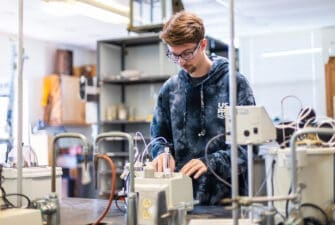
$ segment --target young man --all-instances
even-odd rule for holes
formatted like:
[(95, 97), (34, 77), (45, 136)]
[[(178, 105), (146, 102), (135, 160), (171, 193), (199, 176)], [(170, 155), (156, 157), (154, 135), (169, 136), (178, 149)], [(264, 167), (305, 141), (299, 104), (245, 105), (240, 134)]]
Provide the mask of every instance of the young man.
[[(212, 60), (205, 54), (207, 43), (203, 21), (197, 15), (187, 12), (180, 12), (171, 17), (164, 25), (160, 38), (167, 44), (168, 50), (167, 55), (172, 62), (176, 63), (182, 68), (179, 73), (166, 81), (160, 91), (151, 126), (151, 138), (163, 137), (168, 141), (172, 155), (171, 164), (171, 169), (185, 174), (193, 178), (194, 199), (200, 200), (200, 204), (217, 204), (220, 199), (231, 196), (231, 188), (218, 180), (209, 170), (209, 166), (223, 179), (230, 181), (231, 172), (230, 167), (230, 149), (225, 143), (224, 134), (209, 146), (208, 153), (209, 165), (206, 165), (205, 154), (205, 147), (208, 141), (216, 135), (225, 133), (225, 120), (222, 113), (223, 107), (229, 104), (229, 86), (228, 61), (221, 57), (216, 57)], [(237, 105), (254, 105), (255, 101), (252, 91), (245, 77), (237, 73), (236, 81), (237, 89)], [(152, 155), (157, 172), (162, 170), (164, 146), (167, 145), (162, 141), (157, 141), (153, 144)], [(239, 155), (239, 173), (246, 173), (246, 153), (241, 149)], [(245, 184), (239, 182), (243, 190)]]

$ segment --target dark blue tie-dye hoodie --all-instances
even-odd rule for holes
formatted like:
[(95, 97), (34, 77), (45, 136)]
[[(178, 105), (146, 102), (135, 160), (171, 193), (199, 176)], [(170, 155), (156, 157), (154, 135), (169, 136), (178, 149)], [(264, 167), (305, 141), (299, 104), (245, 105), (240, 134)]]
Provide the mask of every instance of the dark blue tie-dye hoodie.
[[(212, 137), (225, 132), (224, 108), (229, 102), (229, 88), (228, 61), (224, 58), (220, 57), (216, 57), (210, 70), (207, 77), (202, 82), (195, 84), (187, 73), (183, 70), (165, 82), (160, 91), (151, 126), (151, 134), (152, 138), (163, 137), (169, 142), (171, 151), (176, 161), (176, 171), (178, 171), (191, 159), (198, 158), (206, 163), (204, 156), (205, 148), (206, 144)], [(193, 179), (194, 198), (199, 200), (201, 204), (217, 204), (219, 200), (225, 197), (230, 197), (230, 187), (220, 182), (208, 171), (196, 180)], [(230, 167), (230, 153), (229, 146), (225, 144), (225, 135), (213, 142), (208, 149), (209, 163), (212, 169), (225, 180), (230, 181), (231, 172)], [(255, 101), (252, 91), (245, 77), (237, 72), (236, 82), (237, 92), (237, 105), (254, 105)], [(151, 153), (153, 158), (162, 153), (165, 145), (162, 141), (157, 141), (153, 144)], [(239, 170), (242, 175), (246, 170), (246, 155), (244, 150), (240, 149), (239, 158)], [(240, 181), (240, 191), (244, 191), (245, 183)]]

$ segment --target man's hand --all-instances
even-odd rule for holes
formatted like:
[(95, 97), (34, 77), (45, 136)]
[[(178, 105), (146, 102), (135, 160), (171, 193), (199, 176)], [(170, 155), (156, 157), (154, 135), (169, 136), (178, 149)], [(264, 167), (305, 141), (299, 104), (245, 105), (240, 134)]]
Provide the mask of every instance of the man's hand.
[[(155, 169), (156, 172), (163, 172), (163, 160), (164, 154), (161, 154), (157, 156), (153, 161), (153, 165)], [(171, 172), (173, 172), (175, 168), (175, 161), (173, 157), (171, 155), (170, 157), (170, 166)]]
[(188, 176), (191, 176), (192, 174), (196, 174), (192, 177), (195, 179), (197, 179), (198, 178), (208, 170), (206, 165), (199, 159), (193, 159), (184, 165), (180, 171), (182, 173)]

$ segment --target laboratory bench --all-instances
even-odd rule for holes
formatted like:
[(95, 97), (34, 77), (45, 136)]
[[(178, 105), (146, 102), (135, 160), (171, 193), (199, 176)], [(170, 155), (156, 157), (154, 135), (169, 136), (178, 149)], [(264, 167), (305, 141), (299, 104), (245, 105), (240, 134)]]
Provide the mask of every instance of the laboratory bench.
[[(60, 225), (85, 225), (94, 223), (99, 217), (107, 206), (108, 201), (103, 199), (72, 198), (63, 198), (61, 201), (61, 221)], [(188, 212), (187, 220), (194, 219), (199, 219), (231, 217), (231, 212), (226, 210), (221, 206), (195, 206), (192, 212)], [(120, 211), (116, 206), (114, 201), (108, 213), (102, 222), (111, 225), (126, 225), (126, 218), (125, 214)], [(119, 206), (123, 209), (123, 202), (119, 201)]]

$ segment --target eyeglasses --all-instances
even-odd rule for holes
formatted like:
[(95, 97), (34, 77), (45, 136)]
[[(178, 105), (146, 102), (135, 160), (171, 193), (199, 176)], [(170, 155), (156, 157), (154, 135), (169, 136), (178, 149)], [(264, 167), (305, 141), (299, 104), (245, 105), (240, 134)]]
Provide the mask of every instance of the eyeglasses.
[(175, 54), (172, 52), (168, 50), (166, 54), (166, 56), (173, 62), (178, 64), (179, 58), (181, 58), (185, 61), (189, 61), (193, 59), (194, 58), (196, 53), (199, 48), (200, 44), (200, 42), (199, 42), (196, 47), (192, 50), (186, 50), (180, 54), (179, 55)]

